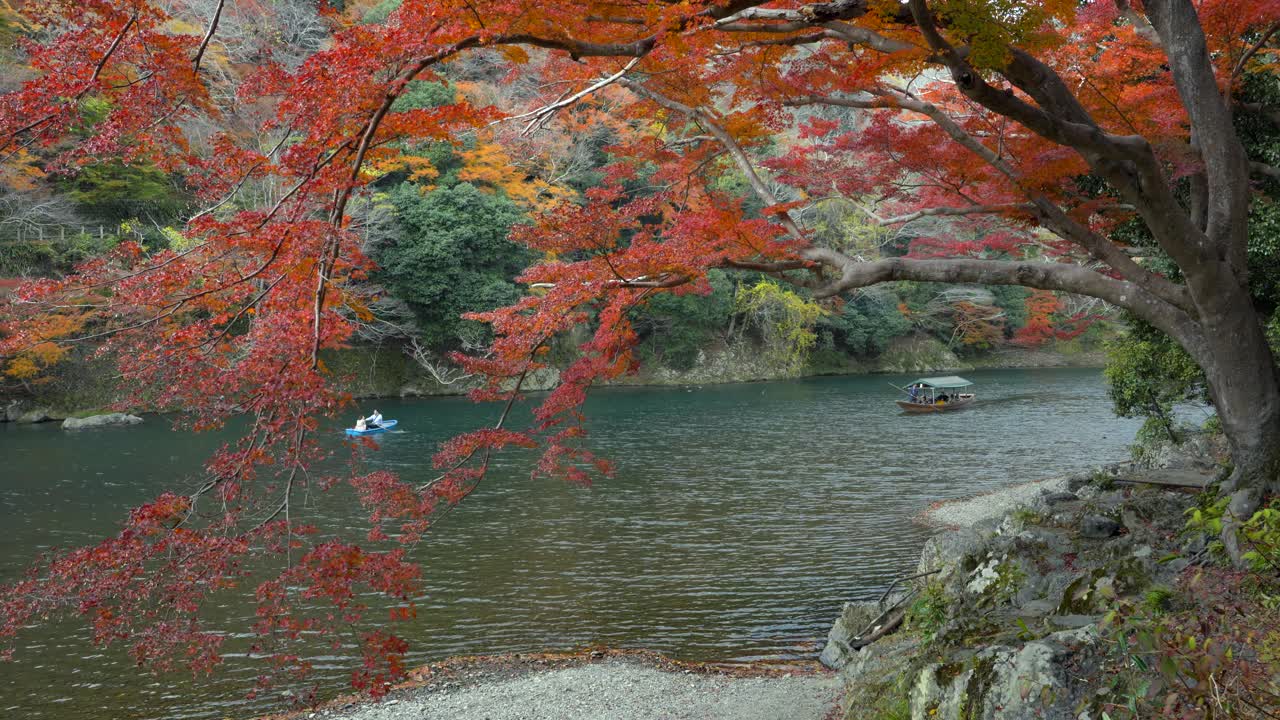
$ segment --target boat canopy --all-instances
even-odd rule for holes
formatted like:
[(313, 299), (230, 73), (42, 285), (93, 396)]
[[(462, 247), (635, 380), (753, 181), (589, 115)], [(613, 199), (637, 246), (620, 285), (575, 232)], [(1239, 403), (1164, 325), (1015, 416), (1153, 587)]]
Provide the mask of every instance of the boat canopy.
[(938, 389), (953, 389), (966, 387), (972, 385), (973, 383), (963, 378), (956, 376), (943, 376), (945, 377), (922, 378), (914, 381), (907, 386), (921, 385)]

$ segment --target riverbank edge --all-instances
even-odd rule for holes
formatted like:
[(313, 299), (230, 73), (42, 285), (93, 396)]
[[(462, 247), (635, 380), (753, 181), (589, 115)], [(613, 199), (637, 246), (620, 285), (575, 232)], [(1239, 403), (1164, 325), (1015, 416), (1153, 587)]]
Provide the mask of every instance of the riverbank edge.
[(290, 710), (258, 717), (254, 720), (301, 720), (305, 718), (321, 718), (339, 720), (363, 709), (387, 706), (434, 696), (445, 696), (481, 686), (495, 685), (532, 676), (597, 665), (639, 668), (672, 674), (724, 679), (787, 679), (801, 677), (834, 679), (838, 674), (814, 660), (744, 663), (691, 662), (676, 660), (653, 650), (591, 647), (569, 652), (542, 652), (457, 656), (424, 665), (408, 672), (406, 679), (390, 687), (383, 698), (374, 701), (363, 695), (345, 694), (313, 707)]
[[(974, 362), (964, 362), (882, 366), (874, 364), (853, 364), (846, 368), (813, 368), (805, 372), (793, 373), (776, 369), (762, 369), (729, 361), (727, 365), (739, 369), (720, 373), (708, 372), (716, 367), (715, 363), (685, 373), (643, 370), (638, 374), (602, 384), (601, 388), (669, 387), (745, 384), (826, 377), (852, 377), (942, 372), (964, 372), (976, 370), (1020, 370), (1066, 368), (1095, 369), (1105, 366), (1105, 357), (1096, 351), (1070, 354), (1039, 350), (1005, 350)], [(69, 397), (82, 399), (69, 402), (37, 397), (0, 395), (0, 423), (35, 424), (93, 417), (124, 411), (136, 414), (154, 414), (146, 407), (125, 407), (105, 397), (106, 390), (95, 393), (82, 391)], [(354, 399), (455, 397), (468, 394), (470, 387), (437, 383), (429, 386), (417, 381), (404, 383), (393, 390), (374, 392), (361, 391), (360, 383), (353, 383), (348, 390)], [(548, 392), (558, 383), (559, 375), (552, 370), (531, 374), (524, 389), (529, 393)], [(86, 396), (96, 399), (85, 402)]]
[[(1033, 505), (1038, 498), (1047, 493), (1065, 492), (1073, 478), (1073, 474), (1063, 474), (1014, 484), (970, 496), (938, 501), (932, 504), (911, 519), (914, 523), (944, 531), (951, 531), (974, 526), (980, 522), (999, 519), (1019, 508)], [(1093, 472), (1104, 472), (1109, 469), (1116, 472), (1132, 469), (1135, 463), (1131, 460), (1117, 460), (1103, 463), (1096, 468)]]
[[(1217, 534), (1188, 530), (1186, 510), (1197, 507), (1197, 489), (1160, 484), (1198, 474), (1208, 488), (1220, 477), (1227, 450), (1223, 438), (1201, 434), (1179, 448), (1155, 447), (1149, 462), (1120, 462), (1096, 466), (1093, 470), (1037, 480), (974, 497), (937, 503), (915, 519), (941, 529), (924, 544), (914, 574), (900, 579), (879, 602), (847, 602), (829, 635), (821, 660), (840, 672), (845, 688), (842, 719), (853, 720), (1015, 720), (1032, 717), (1084, 719), (1153, 717), (1151, 707), (1128, 713), (1130, 694), (1168, 682), (1153, 701), (1155, 710), (1187, 699), (1171, 699), (1180, 689), (1154, 664), (1135, 663), (1117, 649), (1120, 639), (1151, 631), (1152, 616), (1174, 626), (1220, 612), (1228, 625), (1238, 612), (1280, 626), (1280, 609), (1265, 607), (1235, 569), (1214, 564), (1210, 548)], [(1206, 582), (1231, 600), (1204, 593), (1200, 575), (1212, 577)], [(1259, 657), (1250, 647), (1238, 646), (1241, 657)], [(1272, 662), (1270, 672), (1280, 679), (1280, 664)], [(966, 512), (948, 517), (946, 510), (960, 507)], [(1223, 668), (1224, 679), (1242, 671)]]

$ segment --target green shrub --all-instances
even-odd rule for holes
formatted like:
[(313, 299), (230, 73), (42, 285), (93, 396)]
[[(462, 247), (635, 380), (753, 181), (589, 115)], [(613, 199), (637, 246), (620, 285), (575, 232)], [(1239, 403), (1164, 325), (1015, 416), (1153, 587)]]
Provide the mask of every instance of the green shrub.
[(1252, 569), (1259, 572), (1267, 571), (1280, 573), (1280, 498), (1274, 498), (1268, 506), (1257, 511), (1239, 530), (1239, 535), (1249, 549), (1242, 555), (1242, 559), (1251, 565)]
[(946, 623), (950, 606), (950, 600), (941, 583), (934, 582), (927, 585), (909, 607), (904, 618), (904, 625), (906, 629), (920, 634), (926, 643), (932, 642)]

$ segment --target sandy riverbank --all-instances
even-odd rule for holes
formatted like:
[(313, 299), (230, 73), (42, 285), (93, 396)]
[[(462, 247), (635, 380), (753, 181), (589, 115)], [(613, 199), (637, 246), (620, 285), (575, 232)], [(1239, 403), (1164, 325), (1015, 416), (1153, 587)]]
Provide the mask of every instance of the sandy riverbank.
[(678, 663), (648, 652), (600, 651), (566, 655), (536, 655), (457, 659), (415, 670), (411, 680), (393, 691), (381, 702), (338, 700), (318, 710), (275, 716), (263, 720), (715, 720), (821, 720), (828, 717), (840, 698), (839, 677), (808, 662), (791, 667), (723, 666)]

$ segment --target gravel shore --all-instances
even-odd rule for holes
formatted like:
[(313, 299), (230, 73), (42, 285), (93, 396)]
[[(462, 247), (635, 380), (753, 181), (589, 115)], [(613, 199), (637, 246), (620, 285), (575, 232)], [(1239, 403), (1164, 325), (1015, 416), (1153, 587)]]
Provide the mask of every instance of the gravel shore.
[(613, 658), (590, 664), (530, 672), (517, 677), (490, 680), (444, 691), (415, 688), (399, 691), (386, 701), (302, 715), (319, 720), (772, 720), (822, 720), (837, 703), (841, 683), (835, 674), (803, 674), (762, 677), (749, 677), (660, 670), (634, 660)]
[(1067, 477), (1062, 476), (1019, 484), (970, 498), (939, 503), (924, 511), (917, 519), (925, 524), (949, 527), (970, 527), (981, 521), (1000, 517), (1015, 508), (1030, 504), (1044, 491), (1062, 491), (1066, 489)]

